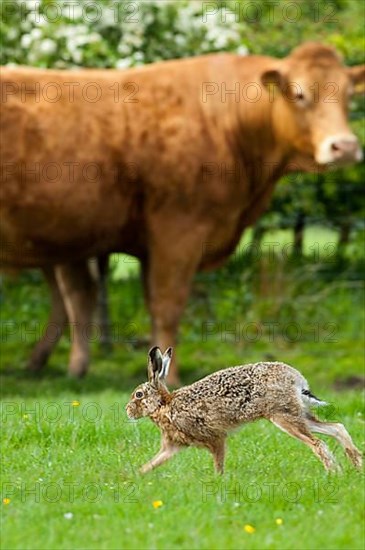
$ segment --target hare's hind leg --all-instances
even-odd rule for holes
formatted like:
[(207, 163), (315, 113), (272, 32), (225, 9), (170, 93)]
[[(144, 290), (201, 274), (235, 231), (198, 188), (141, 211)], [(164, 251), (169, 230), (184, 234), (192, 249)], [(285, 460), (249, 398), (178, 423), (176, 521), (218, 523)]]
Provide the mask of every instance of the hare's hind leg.
[(312, 449), (313, 453), (320, 459), (327, 470), (332, 470), (336, 469), (336, 464), (333, 456), (325, 443), (312, 435), (307, 422), (303, 416), (294, 416), (287, 414), (278, 414), (269, 419), (278, 427), (290, 435), (300, 440)]
[(362, 457), (361, 452), (357, 449), (345, 427), (340, 423), (330, 423), (320, 421), (310, 414), (308, 421), (307, 421), (310, 431), (319, 433), (333, 437), (342, 445), (348, 457), (357, 469), (362, 467)]
[(217, 439), (213, 441), (206, 445), (207, 449), (212, 453), (214, 461), (215, 468), (218, 474), (223, 474), (224, 470), (225, 447), (225, 439)]

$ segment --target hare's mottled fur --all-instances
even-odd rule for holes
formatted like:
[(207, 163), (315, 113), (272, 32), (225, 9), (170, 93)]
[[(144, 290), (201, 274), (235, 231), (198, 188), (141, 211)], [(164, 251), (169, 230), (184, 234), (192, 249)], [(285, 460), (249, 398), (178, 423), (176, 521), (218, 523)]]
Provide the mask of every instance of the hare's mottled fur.
[(356, 467), (360, 467), (362, 462), (361, 453), (354, 445), (350, 436), (342, 424), (321, 422), (311, 412), (309, 408), (311, 404), (324, 404), (310, 392), (307, 381), (297, 370), (283, 363), (275, 362), (265, 362), (233, 367), (218, 371), (190, 385), (170, 393), (164, 383), (173, 351), (170, 347), (163, 356), (159, 348), (155, 347), (149, 352), (148, 369), (148, 381), (136, 388), (126, 408), (128, 416), (135, 419), (148, 415), (162, 432), (162, 442), (160, 452), (141, 468), (141, 472), (145, 473), (166, 461), (183, 447), (190, 446), (206, 447), (213, 455), (217, 472), (223, 473), (226, 435), (229, 431), (244, 423), (265, 417), (286, 432), (307, 444), (323, 463), (326, 469), (334, 469), (336, 465), (334, 459), (327, 446), (323, 441), (313, 436), (313, 431), (334, 437), (344, 448), (349, 458)]

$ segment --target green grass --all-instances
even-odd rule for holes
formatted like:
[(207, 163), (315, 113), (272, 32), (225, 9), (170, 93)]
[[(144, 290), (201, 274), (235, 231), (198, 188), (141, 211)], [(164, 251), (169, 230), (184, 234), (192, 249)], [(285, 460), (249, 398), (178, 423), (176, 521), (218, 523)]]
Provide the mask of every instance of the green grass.
[[(214, 474), (210, 456), (202, 450), (187, 449), (160, 469), (142, 478), (137, 474), (137, 468), (157, 451), (159, 443), (157, 430), (146, 419), (136, 424), (127, 422), (123, 413), (126, 395), (115, 390), (83, 393), (69, 390), (45, 398), (7, 399), (8, 412), (3, 430), (3, 497), (10, 497), (10, 504), (3, 506), (2, 526), (3, 548), (278, 548), (362, 548), (362, 476), (345, 461), (342, 451), (331, 444), (343, 467), (341, 475), (328, 475), (309, 450), (265, 421), (245, 426), (229, 439), (225, 474), (222, 479)], [(330, 391), (325, 395), (340, 406), (333, 416), (346, 424), (358, 444), (363, 447), (364, 418), (360, 413), (362, 400), (356, 393), (348, 392), (340, 399)], [(67, 404), (77, 396), (81, 405), (70, 410)], [(252, 535), (243, 531), (247, 523), (257, 529)], [(18, 403), (18, 410), (12, 415), (9, 403)], [(154, 510), (153, 501), (163, 501), (163, 507)], [(277, 518), (284, 520), (280, 527), (276, 523)], [(98, 421), (91, 421), (98, 412)], [(38, 406), (35, 414), (28, 412)]]
[[(2, 379), (2, 513), (1, 532), (3, 549), (168, 549), (173, 548), (226, 549), (363, 549), (363, 474), (355, 471), (332, 439), (328, 442), (342, 466), (342, 474), (327, 474), (309, 449), (265, 421), (250, 424), (229, 436), (225, 476), (216, 476), (210, 455), (201, 449), (186, 449), (159, 469), (141, 478), (137, 469), (159, 449), (159, 432), (148, 419), (129, 423), (123, 410), (134, 384), (144, 380), (147, 346), (141, 342), (148, 336), (149, 322), (144, 308), (138, 278), (132, 272), (109, 284), (113, 322), (119, 328), (112, 355), (104, 356), (95, 342), (92, 346), (93, 359), (89, 375), (80, 382), (65, 377), (70, 342), (64, 337), (46, 370), (38, 379), (23, 374), (28, 354), (47, 317), (48, 292), (37, 274), (23, 274), (17, 279), (4, 279), (2, 291)], [(178, 355), (185, 383), (225, 366), (268, 358), (281, 359), (300, 369), (309, 380), (314, 392), (331, 404), (320, 411), (321, 418), (344, 422), (358, 447), (364, 451), (364, 406), (362, 391), (353, 385), (363, 376), (364, 292), (358, 262), (332, 263), (325, 257), (292, 262), (266, 256), (248, 266), (248, 256), (238, 254), (222, 270), (198, 276), (183, 320)], [(317, 240), (325, 246), (331, 236), (318, 231), (306, 235), (307, 252)], [(287, 234), (282, 233), (274, 238), (286, 243)], [(254, 533), (245, 532), (245, 524), (255, 527)], [(154, 508), (155, 501), (163, 501), (162, 507)]]

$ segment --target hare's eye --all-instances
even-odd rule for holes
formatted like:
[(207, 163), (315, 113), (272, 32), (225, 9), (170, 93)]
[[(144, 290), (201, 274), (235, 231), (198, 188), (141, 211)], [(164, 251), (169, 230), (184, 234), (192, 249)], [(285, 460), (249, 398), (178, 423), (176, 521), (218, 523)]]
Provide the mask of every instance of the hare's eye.
[(137, 399), (141, 399), (143, 396), (144, 395), (142, 391), (140, 390), (139, 390), (135, 392), (135, 396)]

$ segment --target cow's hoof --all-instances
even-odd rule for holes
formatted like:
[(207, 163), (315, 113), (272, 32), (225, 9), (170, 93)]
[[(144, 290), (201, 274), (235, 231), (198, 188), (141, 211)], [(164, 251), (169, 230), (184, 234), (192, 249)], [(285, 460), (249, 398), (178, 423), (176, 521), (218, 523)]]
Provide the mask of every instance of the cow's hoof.
[(45, 364), (36, 363), (32, 361), (29, 361), (26, 366), (26, 371), (30, 373), (35, 374), (39, 372), (43, 369), (44, 365)]
[(47, 362), (48, 358), (49, 355), (45, 353), (40, 353), (32, 355), (27, 364), (26, 367), (27, 372), (34, 374), (39, 373), (45, 366)]
[(85, 376), (87, 372), (86, 370), (78, 371), (73, 371), (69, 370), (68, 373), (69, 378), (74, 379), (81, 379)]
[(41, 365), (32, 363), (28, 363), (25, 368), (25, 374), (28, 376), (32, 378), (40, 377), (44, 371), (44, 365)]
[(69, 366), (68, 372), (68, 376), (71, 378), (78, 379), (83, 378), (86, 374), (88, 370), (88, 363), (85, 364), (84, 361), (83, 363), (71, 364)]

